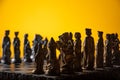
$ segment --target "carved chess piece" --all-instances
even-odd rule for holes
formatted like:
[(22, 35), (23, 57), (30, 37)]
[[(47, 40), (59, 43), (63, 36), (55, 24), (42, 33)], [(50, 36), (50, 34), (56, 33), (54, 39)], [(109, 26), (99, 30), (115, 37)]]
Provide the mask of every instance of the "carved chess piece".
[(99, 31), (98, 32), (98, 37), (99, 37), (96, 48), (96, 67), (99, 68), (103, 68), (103, 61), (104, 61), (103, 57), (104, 51), (104, 47), (103, 36), (103, 32)]
[(11, 58), (10, 60), (11, 55), (11, 51), (10, 48), (11, 42), (9, 36), (9, 32), (11, 31), (7, 30), (5, 32), (5, 37), (3, 38), (3, 42), (2, 46), (3, 50), (3, 55), (2, 62), (5, 64), (11, 64)]
[(28, 40), (28, 34), (25, 34), (25, 35), (24, 39), (25, 37), (24, 42), (24, 62), (32, 62), (31, 56), (32, 52), (30, 45), (30, 42)]
[(81, 48), (81, 44), (82, 42), (80, 38), (81, 38), (81, 34), (78, 32), (76, 32), (75, 35), (74, 34), (76, 41), (75, 39), (74, 46), (74, 54), (75, 56), (74, 69), (77, 73), (78, 72), (82, 71), (82, 64), (81, 66), (82, 59)]
[(47, 56), (47, 64), (48, 62), (47, 67), (47, 73), (45, 74), (50, 75), (59, 75), (60, 73), (60, 67), (59, 62), (56, 57), (56, 43), (52, 37), (48, 45), (49, 50)]
[(33, 42), (32, 51), (31, 60), (32, 58), (33, 62), (38, 49), (38, 43), (39, 41), (38, 40), (39, 34), (37, 34), (36, 33), (35, 38), (32, 42)]
[(59, 35), (59, 41), (57, 41), (58, 49), (59, 51), (60, 49), (60, 57), (59, 55), (60, 65), (61, 71), (59, 72), (66, 74), (73, 74), (74, 73), (73, 68), (74, 56), (73, 52), (74, 52), (73, 48), (74, 44), (73, 46), (72, 34), (71, 34), (67, 32), (63, 33), (60, 37)]
[(46, 56), (48, 53), (47, 45), (48, 43), (48, 39), (46, 37), (45, 40), (43, 42), (43, 46), (44, 58), (46, 61)]
[(37, 35), (36, 33), (34, 40), (32, 42), (32, 58), (34, 58), (34, 56), (37, 51), (37, 46), (38, 48), (37, 43), (38, 43), (37, 39)]
[(43, 66), (44, 62), (44, 55), (42, 47), (42, 44), (40, 40), (38, 44), (38, 48), (37, 52), (35, 56), (35, 60), (36, 68), (33, 72), (33, 74), (44, 74)]
[(116, 33), (117, 34), (112, 34), (112, 46), (113, 44), (112, 51), (113, 56), (112, 59), (112, 64), (117, 65), (119, 65), (120, 63), (120, 55), (119, 46), (120, 42), (118, 38), (118, 34)]
[(85, 38), (84, 45), (84, 67), (88, 70), (93, 70), (94, 68), (94, 55), (95, 49), (94, 40), (92, 36), (91, 37), (92, 32), (91, 34), (91, 29), (88, 29), (87, 27), (86, 32), (87, 37)]
[(24, 40), (23, 51), (24, 55), (23, 53), (24, 57), (25, 59), (25, 47), (27, 43), (28, 42), (29, 42), (28, 38), (28, 34), (25, 34), (24, 36)]
[(106, 57), (105, 60), (105, 66), (108, 67), (112, 67), (112, 45), (111, 34), (106, 34), (105, 49), (105, 53)]
[(21, 63), (20, 52), (20, 39), (18, 37), (19, 32), (15, 32), (15, 37), (13, 42), (14, 50), (14, 63)]

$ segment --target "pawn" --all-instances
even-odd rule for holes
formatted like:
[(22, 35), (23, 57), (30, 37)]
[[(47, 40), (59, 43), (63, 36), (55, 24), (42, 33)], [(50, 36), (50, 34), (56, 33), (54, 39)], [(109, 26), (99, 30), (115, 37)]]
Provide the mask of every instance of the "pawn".
[(57, 45), (53, 38), (52, 37), (48, 45), (49, 51), (48, 49), (47, 60), (47, 69), (46, 74), (49, 75), (59, 75), (60, 73), (60, 67), (59, 62), (56, 57), (56, 49)]

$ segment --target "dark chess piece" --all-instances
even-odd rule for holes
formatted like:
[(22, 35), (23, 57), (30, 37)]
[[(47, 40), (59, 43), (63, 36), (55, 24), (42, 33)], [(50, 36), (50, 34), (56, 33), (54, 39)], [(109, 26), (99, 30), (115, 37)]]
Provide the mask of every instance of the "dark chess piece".
[(108, 67), (112, 67), (112, 43), (111, 34), (106, 34), (105, 49), (105, 56), (106, 54), (105, 58), (106, 56), (105, 61), (105, 66)]
[(59, 75), (60, 73), (60, 67), (59, 62), (56, 57), (56, 45), (57, 47), (56, 43), (52, 37), (48, 45), (49, 50), (47, 56), (47, 61), (48, 65), (47, 63), (47, 69), (46, 74), (49, 75)]
[(92, 32), (91, 34), (91, 29), (86, 29), (86, 33), (87, 37), (85, 38), (84, 45), (84, 68), (86, 68), (88, 70), (93, 70), (94, 68), (94, 55), (95, 49), (94, 40), (92, 36), (91, 37)]
[(103, 64), (104, 60), (103, 57), (104, 51), (104, 47), (103, 36), (103, 32), (99, 31), (98, 32), (98, 37), (99, 37), (96, 48), (96, 68), (103, 68)]
[(20, 39), (18, 37), (19, 32), (15, 32), (15, 37), (13, 42), (14, 50), (14, 62), (15, 64), (20, 63), (21, 63), (20, 52)]
[(60, 72), (64, 74), (73, 74), (74, 73), (73, 68), (74, 56), (73, 52), (74, 52), (73, 48), (74, 46), (72, 38), (72, 34), (71, 34), (67, 32), (63, 33), (60, 37), (59, 35), (59, 41), (57, 41), (57, 47), (59, 51), (60, 49), (60, 57), (59, 55), (60, 65), (61, 71)]
[(3, 50), (3, 54), (2, 61), (1, 62), (5, 64), (11, 64), (11, 58), (10, 60), (11, 55), (11, 51), (10, 48), (11, 42), (9, 36), (9, 32), (11, 31), (7, 30), (5, 32), (5, 37), (3, 38), (3, 42), (2, 46)]
[(44, 58), (46, 61), (46, 56), (48, 52), (47, 46), (48, 42), (48, 39), (46, 37), (45, 40), (43, 42), (43, 46)]
[(112, 34), (112, 47), (113, 45), (112, 50), (112, 55), (113, 53), (112, 60), (112, 64), (117, 65), (119, 65), (120, 63), (120, 55), (119, 46), (120, 42), (118, 38), (118, 34), (116, 33), (117, 34)]
[(36, 33), (34, 40), (32, 42), (32, 55), (31, 56), (33, 60), (34, 58), (34, 56), (37, 51), (38, 47), (38, 44), (37, 35)]
[(24, 54), (23, 54), (25, 58), (25, 47), (27, 43), (28, 42), (29, 42), (28, 38), (28, 34), (25, 34), (24, 36), (24, 40), (23, 51)]
[(40, 40), (39, 39), (37, 54), (36, 52), (35, 58), (36, 68), (33, 72), (33, 74), (44, 74), (43, 66), (44, 62), (44, 55), (42, 47), (42, 44)]
[(31, 57), (34, 62), (34, 58), (37, 52), (38, 48), (39, 39), (42, 39), (42, 35), (41, 37), (38, 33), (37, 35), (36, 33), (35, 38), (33, 41), (32, 53)]
[(24, 62), (32, 62), (31, 56), (32, 52), (29, 41), (28, 40), (28, 34), (25, 34), (24, 45)]
[(81, 39), (81, 34), (78, 32), (76, 32), (75, 35), (74, 34), (76, 41), (75, 39), (74, 46), (74, 51), (75, 55), (74, 53), (75, 56), (74, 69), (77, 73), (78, 72), (82, 71), (82, 64), (81, 66), (82, 59), (81, 46), (82, 41), (81, 41), (80, 37)]

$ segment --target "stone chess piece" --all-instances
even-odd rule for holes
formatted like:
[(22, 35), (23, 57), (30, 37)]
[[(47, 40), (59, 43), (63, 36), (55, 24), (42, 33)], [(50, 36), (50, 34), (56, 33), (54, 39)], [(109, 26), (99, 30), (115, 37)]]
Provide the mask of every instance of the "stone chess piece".
[(94, 68), (94, 54), (95, 50), (94, 39), (91, 35), (92, 34), (91, 29), (86, 28), (86, 33), (87, 37), (85, 39), (83, 47), (84, 47), (84, 68), (86, 68), (88, 70), (93, 70)]
[(106, 34), (105, 49), (105, 66), (108, 67), (112, 67), (112, 43), (111, 34)]
[(5, 38), (4, 36), (2, 46), (3, 50), (3, 54), (2, 61), (1, 62), (5, 64), (11, 64), (11, 58), (10, 60), (11, 54), (11, 49), (10, 51), (11, 42), (9, 36), (10, 31), (8, 30), (6, 30), (5, 33)]
[(32, 42), (33, 42), (32, 48), (32, 52), (31, 59), (34, 61), (36, 53), (37, 53), (38, 48), (39, 38), (41, 41), (42, 37), (42, 36), (38, 34), (37, 35), (36, 33), (35, 38)]
[(57, 46), (55, 41), (52, 37), (48, 45), (49, 50), (48, 48), (47, 61), (47, 69), (46, 74), (49, 75), (59, 75), (60, 73), (60, 67), (58, 59), (56, 57), (56, 48)]
[(24, 39), (24, 62), (32, 62), (31, 56), (32, 52), (30, 45), (30, 42), (28, 40), (28, 34), (25, 34)]
[(46, 61), (46, 56), (48, 53), (48, 49), (47, 45), (48, 43), (48, 39), (46, 37), (45, 40), (43, 42), (43, 46), (44, 58)]
[(96, 68), (103, 68), (103, 67), (104, 58), (103, 60), (104, 55), (103, 57), (104, 53), (104, 46), (103, 33), (102, 31), (98, 31), (98, 37), (99, 37), (96, 48)]
[(18, 36), (19, 32), (15, 32), (15, 37), (13, 42), (14, 50), (14, 62), (15, 64), (20, 63), (21, 63), (20, 52), (20, 40)]
[(112, 50), (112, 56), (113, 54), (112, 59), (112, 64), (115, 65), (119, 65), (120, 63), (120, 56), (119, 45), (120, 43), (117, 32), (116, 34), (112, 34), (112, 47), (113, 45)]
[(27, 43), (28, 42), (29, 42), (28, 38), (28, 34), (26, 33), (24, 36), (24, 40), (23, 51), (24, 54), (23, 54), (25, 58), (25, 47)]
[(75, 37), (74, 48), (75, 61), (74, 64), (74, 70), (77, 72), (81, 72), (82, 70), (82, 64), (81, 66), (82, 59), (81, 46), (82, 41), (81, 41), (80, 37), (81, 39), (81, 34), (78, 32), (76, 32), (74, 36)]
[(35, 58), (35, 62), (36, 68), (33, 72), (33, 74), (44, 74), (43, 66), (44, 62), (44, 55), (42, 47), (42, 44), (40, 40), (39, 39), (37, 54), (36, 52)]
[(60, 52), (59, 60), (60, 62), (60, 72), (64, 74), (73, 74), (74, 73), (73, 66), (74, 60), (74, 56), (73, 52), (74, 52), (73, 48), (74, 46), (72, 38), (72, 34), (67, 32), (63, 33), (63, 34), (59, 36), (59, 41), (57, 41), (57, 47)]

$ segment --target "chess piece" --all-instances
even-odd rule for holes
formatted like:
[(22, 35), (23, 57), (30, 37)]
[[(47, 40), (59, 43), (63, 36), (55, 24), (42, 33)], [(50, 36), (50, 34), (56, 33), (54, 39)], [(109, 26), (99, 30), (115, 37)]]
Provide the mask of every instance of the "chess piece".
[(119, 44), (120, 42), (118, 38), (118, 34), (116, 33), (117, 34), (112, 34), (112, 53), (113, 55), (112, 60), (112, 64), (117, 65), (119, 65), (120, 63), (120, 57)]
[(35, 38), (32, 42), (33, 42), (32, 51), (31, 59), (34, 61), (34, 58), (37, 52), (38, 48), (38, 44), (39, 40), (38, 41), (39, 37), (39, 34), (37, 34), (36, 33)]
[(74, 73), (73, 68), (73, 61), (74, 57), (73, 50), (74, 52), (73, 48), (74, 44), (73, 46), (72, 34), (71, 34), (67, 32), (63, 33), (60, 37), (59, 35), (59, 41), (57, 41), (58, 47), (59, 52), (60, 50), (60, 57), (59, 55), (60, 65), (61, 71), (59, 72), (66, 74), (73, 74)]
[(40, 40), (39, 40), (38, 44), (38, 48), (37, 52), (35, 56), (35, 60), (36, 68), (33, 72), (33, 74), (43, 74), (44, 72), (43, 68), (44, 60), (44, 55), (42, 47), (42, 44)]
[(103, 61), (104, 61), (103, 57), (104, 51), (104, 47), (103, 36), (103, 32), (99, 31), (98, 32), (98, 37), (99, 37), (96, 48), (96, 67), (99, 68), (103, 68)]
[(49, 50), (47, 56), (47, 64), (48, 62), (47, 66), (47, 70), (46, 74), (49, 75), (59, 75), (60, 73), (60, 67), (59, 62), (56, 57), (56, 43), (52, 37), (48, 45), (48, 47), (49, 49), (47, 50)]
[(76, 32), (75, 35), (74, 34), (76, 41), (75, 39), (74, 46), (74, 54), (75, 56), (74, 69), (77, 73), (78, 72), (82, 71), (82, 64), (81, 66), (82, 59), (81, 48), (81, 44), (82, 42), (80, 38), (81, 38), (81, 34), (78, 32)]
[(86, 68), (88, 70), (93, 70), (94, 68), (94, 55), (95, 49), (94, 40), (92, 36), (91, 37), (92, 32), (91, 34), (91, 29), (88, 29), (87, 27), (86, 32), (87, 37), (85, 38), (84, 45), (84, 68)]
[(46, 37), (45, 40), (43, 42), (43, 46), (44, 58), (46, 61), (46, 56), (48, 52), (47, 46), (48, 42), (48, 39)]
[(28, 34), (25, 34), (25, 35), (24, 39), (25, 37), (24, 42), (24, 62), (32, 62), (31, 56), (32, 52), (30, 45), (30, 42), (28, 40)]
[(34, 56), (37, 51), (38, 47), (38, 40), (37, 39), (38, 35), (36, 33), (35, 38), (32, 42), (33, 42), (33, 49), (32, 47), (33, 51), (34, 52), (32, 52)]
[(29, 42), (28, 38), (28, 34), (25, 34), (24, 36), (24, 40), (23, 51), (24, 54), (23, 54), (25, 58), (25, 47), (27, 43), (28, 42)]
[(11, 64), (11, 58), (10, 60), (11, 55), (11, 51), (10, 48), (11, 42), (9, 36), (9, 32), (11, 31), (7, 30), (5, 32), (5, 37), (3, 38), (3, 42), (2, 46), (3, 50), (3, 55), (2, 62), (5, 64)]
[(21, 63), (20, 52), (20, 39), (18, 37), (19, 32), (15, 32), (15, 37), (13, 42), (14, 50), (14, 63)]
[(105, 59), (105, 66), (108, 67), (112, 67), (112, 62), (111, 64), (112, 60), (112, 45), (111, 34), (106, 34), (105, 49), (105, 56), (106, 54)]

